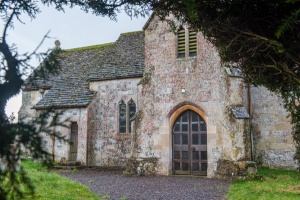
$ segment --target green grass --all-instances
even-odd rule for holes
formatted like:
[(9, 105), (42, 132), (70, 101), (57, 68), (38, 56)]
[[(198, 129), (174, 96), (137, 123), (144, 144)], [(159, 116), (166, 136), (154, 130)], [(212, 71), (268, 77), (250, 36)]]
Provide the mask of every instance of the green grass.
[(37, 163), (30, 161), (22, 161), (22, 165), (26, 171), (32, 182), (35, 188), (35, 196), (28, 196), (24, 199), (50, 200), (54, 199), (57, 200), (81, 200), (86, 199), (91, 200), (98, 199), (95, 194), (94, 194), (85, 186), (76, 182), (70, 180), (64, 177), (60, 176), (54, 172), (49, 171), (39, 163)]
[(263, 176), (263, 180), (256, 180), (250, 181), (242, 180), (234, 181), (231, 186), (227, 195), (226, 196), (227, 199), (238, 200), (245, 200), (243, 199), (252, 200), (250, 199), (257, 200), (291, 200), (295, 199), (300, 200), (300, 181), (299, 172), (292, 171), (286, 170), (274, 170), (266, 168), (258, 168), (258, 174)]

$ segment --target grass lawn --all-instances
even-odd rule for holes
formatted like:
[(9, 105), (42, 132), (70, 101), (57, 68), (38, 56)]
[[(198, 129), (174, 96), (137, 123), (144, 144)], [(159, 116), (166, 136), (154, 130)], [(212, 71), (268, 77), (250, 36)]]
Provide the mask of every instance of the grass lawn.
[(31, 179), (33, 184), (35, 188), (35, 196), (29, 196), (25, 199), (49, 200), (54, 200), (52, 199), (59, 200), (82, 200), (86, 199), (91, 200), (98, 199), (95, 194), (94, 194), (85, 186), (76, 182), (72, 181), (53, 172), (49, 171), (39, 163), (35, 163), (31, 161), (22, 161), (22, 165)]
[(295, 199), (300, 200), (300, 176), (299, 172), (292, 171), (286, 170), (274, 170), (266, 168), (258, 168), (258, 174), (263, 176), (263, 180), (257, 180), (249, 181), (241, 180), (233, 182), (226, 197), (227, 199), (238, 200), (245, 200), (245, 199), (249, 200), (253, 199), (254, 200), (287, 200), (291, 199), (291, 200)]

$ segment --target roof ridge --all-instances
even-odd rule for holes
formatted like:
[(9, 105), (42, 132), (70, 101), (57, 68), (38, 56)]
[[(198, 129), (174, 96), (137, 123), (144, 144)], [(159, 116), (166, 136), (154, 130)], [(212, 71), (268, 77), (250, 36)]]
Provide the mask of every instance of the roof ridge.
[(136, 34), (144, 32), (143, 30), (138, 30), (140, 31), (134, 31), (128, 32), (120, 33), (120, 36), (123, 35)]
[(107, 43), (101, 44), (93, 45), (81, 47), (79, 47), (68, 49), (63, 50), (63, 52), (68, 52), (81, 51), (86, 50), (97, 49), (102, 47), (106, 47), (115, 45), (115, 42), (109, 42), (111, 43)]

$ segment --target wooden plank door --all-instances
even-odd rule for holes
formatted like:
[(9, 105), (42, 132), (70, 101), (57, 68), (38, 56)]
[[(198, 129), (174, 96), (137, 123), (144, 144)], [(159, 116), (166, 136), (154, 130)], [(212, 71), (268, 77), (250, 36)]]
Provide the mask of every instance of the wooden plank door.
[(72, 122), (71, 127), (71, 131), (70, 148), (70, 153), (69, 160), (72, 161), (76, 161), (77, 159), (78, 143), (78, 126), (76, 122)]
[(180, 115), (176, 120), (174, 124), (172, 133), (173, 139), (173, 170), (174, 174), (199, 175), (207, 175), (207, 138), (206, 123), (195, 111), (187, 110)]

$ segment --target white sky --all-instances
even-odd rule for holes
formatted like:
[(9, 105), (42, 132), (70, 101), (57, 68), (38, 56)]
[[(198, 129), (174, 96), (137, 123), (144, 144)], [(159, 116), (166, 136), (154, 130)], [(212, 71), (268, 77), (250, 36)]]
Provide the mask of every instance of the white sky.
[[(48, 49), (54, 47), (54, 40), (60, 40), (62, 49), (67, 49), (111, 42), (115, 42), (120, 34), (121, 33), (141, 30), (149, 17), (144, 18), (140, 17), (138, 19), (134, 18), (132, 19), (124, 13), (118, 14), (117, 22), (110, 20), (107, 16), (105, 18), (81, 11), (79, 8), (67, 9), (63, 12), (58, 12), (52, 7), (41, 6), (41, 13), (37, 15), (36, 19), (30, 20), (25, 15), (22, 19), (25, 25), (15, 21), (14, 25), (14, 29), (9, 30), (8, 35), (8, 40), (10, 44), (14, 43), (18, 49), (19, 53), (32, 52), (37, 46), (43, 38), (46, 33), (50, 31), (49, 35), (51, 38), (47, 39), (43, 44), (40, 51), (44, 52)], [(19, 94), (10, 99), (6, 107), (6, 114), (10, 115), (13, 111), (16, 117), (21, 105), (21, 94)], [(38, 61), (32, 61), (34, 66), (38, 65)]]

